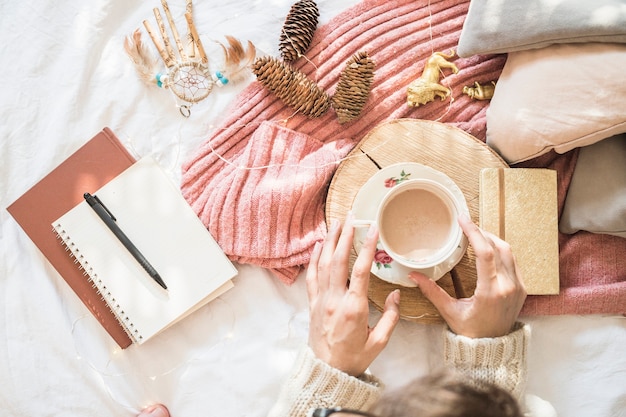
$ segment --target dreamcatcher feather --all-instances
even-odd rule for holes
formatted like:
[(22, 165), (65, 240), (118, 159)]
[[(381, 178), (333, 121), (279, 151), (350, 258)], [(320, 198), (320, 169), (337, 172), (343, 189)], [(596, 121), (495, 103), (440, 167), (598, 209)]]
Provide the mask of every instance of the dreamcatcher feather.
[(229, 81), (235, 83), (241, 81), (247, 77), (248, 71), (256, 56), (256, 49), (252, 42), (248, 41), (246, 50), (244, 49), (240, 41), (233, 37), (226, 35), (225, 37), (228, 42), (228, 46), (221, 43), (220, 44), (224, 52), (225, 59), (222, 72)]
[(193, 20), (191, 0), (187, 0), (185, 17), (188, 30), (186, 46), (183, 44), (173, 19), (166, 0), (162, 0), (161, 3), (174, 40), (173, 44), (168, 35), (164, 20), (158, 8), (153, 9), (160, 38), (147, 20), (142, 22), (167, 69), (159, 71), (159, 61), (141, 39), (141, 33), (139, 28), (124, 40), (124, 48), (134, 64), (139, 77), (146, 83), (168, 89), (177, 97), (187, 103), (180, 106), (180, 111), (185, 117), (189, 117), (191, 105), (205, 99), (211, 92), (214, 85), (222, 86), (232, 82), (242, 81), (247, 76), (247, 71), (256, 55), (256, 49), (250, 41), (245, 49), (239, 40), (227, 35), (227, 45), (220, 43), (224, 52), (224, 63), (219, 71), (211, 72), (208, 58)]
[(142, 42), (140, 29), (136, 29), (133, 33), (124, 40), (124, 49), (134, 64), (139, 78), (148, 84), (156, 84), (155, 74), (158, 73), (159, 63), (158, 58), (153, 55), (147, 46)]

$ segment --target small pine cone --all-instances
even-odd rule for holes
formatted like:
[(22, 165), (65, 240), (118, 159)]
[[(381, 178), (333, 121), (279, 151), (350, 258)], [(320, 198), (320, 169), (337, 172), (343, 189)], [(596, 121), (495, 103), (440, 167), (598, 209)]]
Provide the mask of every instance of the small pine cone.
[(279, 47), (283, 60), (289, 62), (294, 61), (308, 50), (318, 23), (319, 11), (315, 1), (311, 0), (300, 0), (292, 5), (283, 25), (279, 42)]
[(319, 117), (325, 113), (331, 106), (330, 97), (303, 73), (293, 68), (280, 60), (273, 57), (260, 57), (252, 64), (252, 71), (256, 76), (258, 81), (271, 91), (287, 105), (311, 118)]
[(356, 119), (360, 114), (368, 98), (374, 74), (374, 63), (369, 57), (367, 52), (359, 52), (349, 60), (341, 74), (335, 93), (332, 98), (332, 105), (341, 124)]

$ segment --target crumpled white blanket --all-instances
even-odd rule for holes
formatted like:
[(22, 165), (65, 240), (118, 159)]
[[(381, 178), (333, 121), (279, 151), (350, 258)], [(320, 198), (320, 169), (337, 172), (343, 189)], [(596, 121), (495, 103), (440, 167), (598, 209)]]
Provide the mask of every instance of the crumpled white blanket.
[[(217, 90), (206, 100), (193, 108), (190, 119), (181, 117), (170, 92), (141, 84), (122, 48), (123, 39), (146, 19), (153, 19), (152, 8), (161, 6), (158, 1), (101, 0), (82, 2), (66, 0), (0, 2), (0, 121), (0, 186), (1, 192), (0, 273), (0, 416), (41, 416), (70, 415), (78, 417), (132, 416), (152, 402), (164, 402), (175, 417), (202, 415), (237, 416), (264, 416), (271, 406), (298, 346), (306, 341), (308, 318), (307, 303), (303, 279), (288, 287), (260, 268), (240, 265), (235, 288), (149, 343), (120, 351), (4, 208), (104, 126), (110, 126), (137, 157), (151, 153), (177, 182), (181, 162), (208, 133), (242, 85)], [(534, 330), (529, 355), (528, 392), (549, 401), (561, 416), (626, 416), (626, 322), (623, 317), (569, 317), (529, 318)], [(277, 55), (279, 31), (291, 4), (288, 0), (246, 1), (195, 0), (194, 16), (211, 58), (226, 34), (254, 42), (260, 52)], [(394, 388), (435, 367), (440, 359), (441, 326), (402, 321), (386, 350), (371, 367), (371, 371)], [(322, 23), (358, 0), (318, 0)], [(185, 2), (170, 0), (171, 13), (180, 20)]]

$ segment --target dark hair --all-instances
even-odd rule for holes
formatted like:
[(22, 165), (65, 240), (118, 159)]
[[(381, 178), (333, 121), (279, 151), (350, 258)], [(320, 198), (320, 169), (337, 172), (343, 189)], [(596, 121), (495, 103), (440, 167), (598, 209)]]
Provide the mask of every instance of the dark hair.
[(470, 380), (450, 373), (440, 372), (416, 380), (399, 389), (385, 393), (369, 411), (379, 417), (522, 417), (523, 415), (516, 399), (508, 392), (494, 384), (474, 383)]

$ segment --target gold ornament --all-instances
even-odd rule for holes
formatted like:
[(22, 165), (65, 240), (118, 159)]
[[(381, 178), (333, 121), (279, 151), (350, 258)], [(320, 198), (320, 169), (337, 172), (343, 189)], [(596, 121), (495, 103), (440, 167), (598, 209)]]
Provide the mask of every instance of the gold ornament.
[(367, 52), (359, 52), (350, 59), (346, 64), (345, 68), (341, 74), (335, 93), (331, 99), (333, 107), (341, 124), (356, 119), (360, 114), (368, 98), (374, 74), (374, 63), (369, 57)]
[(294, 61), (301, 56), (308, 50), (318, 23), (319, 11), (315, 1), (311, 0), (301, 0), (292, 5), (283, 25), (279, 41), (279, 50), (284, 61), (289, 62)]
[(467, 95), (471, 98), (477, 100), (490, 100), (493, 96), (495, 91), (496, 81), (492, 81), (488, 84), (482, 85), (477, 82), (474, 83), (474, 87), (464, 86), (462, 92)]
[(260, 57), (252, 64), (252, 71), (256, 76), (258, 81), (272, 92), (287, 105), (311, 118), (318, 117), (326, 113), (331, 104), (330, 97), (303, 73), (293, 68), (280, 60), (273, 57)]
[(421, 77), (411, 83), (407, 90), (407, 104), (412, 107), (416, 107), (434, 101), (435, 97), (439, 97), (442, 101), (448, 97), (451, 93), (450, 89), (440, 84), (439, 81), (442, 69), (450, 69), (454, 74), (458, 73), (458, 69), (455, 64), (447, 61), (455, 56), (455, 51), (451, 50), (449, 54), (438, 52), (433, 53), (426, 63)]

